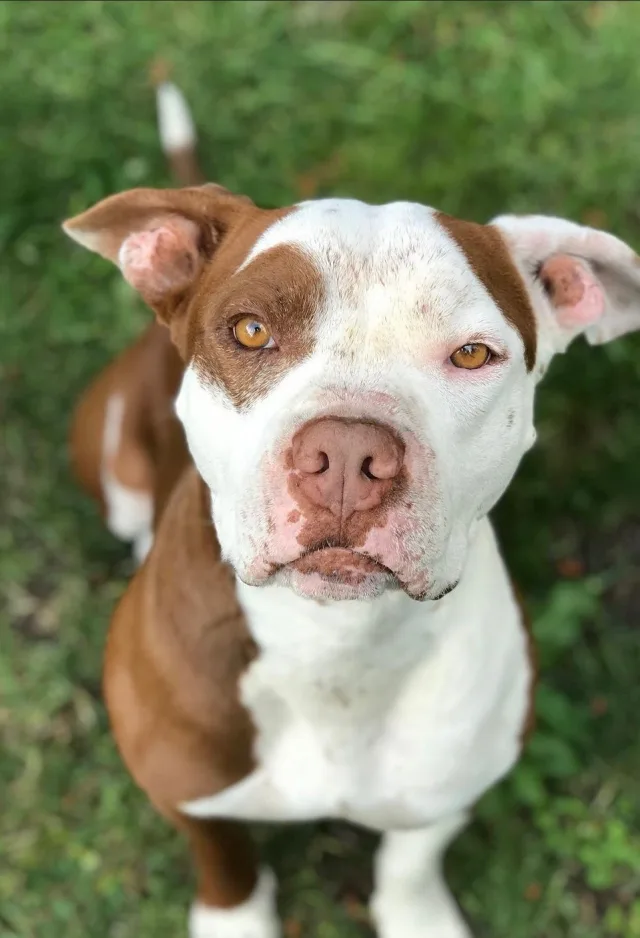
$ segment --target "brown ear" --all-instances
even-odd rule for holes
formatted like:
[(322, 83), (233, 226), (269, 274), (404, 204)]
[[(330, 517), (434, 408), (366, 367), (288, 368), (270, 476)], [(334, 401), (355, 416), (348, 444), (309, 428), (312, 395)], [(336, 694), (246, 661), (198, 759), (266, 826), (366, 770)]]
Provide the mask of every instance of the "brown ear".
[(64, 222), (63, 230), (81, 245), (103, 256), (119, 266), (125, 278), (156, 312), (161, 320), (168, 323), (189, 290), (193, 287), (204, 267), (227, 232), (253, 210), (253, 204), (247, 197), (237, 196), (218, 186), (206, 185), (201, 187), (172, 190), (140, 189), (130, 190), (105, 199), (83, 213)]

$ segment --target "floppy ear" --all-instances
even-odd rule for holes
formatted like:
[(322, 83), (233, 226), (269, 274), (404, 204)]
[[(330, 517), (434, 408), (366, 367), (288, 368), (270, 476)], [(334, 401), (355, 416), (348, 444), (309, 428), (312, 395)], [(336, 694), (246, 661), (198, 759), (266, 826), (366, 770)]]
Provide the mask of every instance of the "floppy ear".
[(255, 209), (252, 202), (244, 196), (236, 196), (219, 186), (206, 185), (199, 187), (170, 190), (134, 189), (104, 199), (83, 213), (64, 222), (63, 229), (75, 241), (118, 265), (127, 281), (137, 290), (162, 321), (168, 323), (197, 281), (204, 267), (229, 229)]
[(631, 248), (611, 234), (553, 217), (537, 216), (500, 216), (490, 223), (501, 232), (516, 264), (524, 277), (531, 296), (538, 327), (538, 360), (543, 366), (554, 353), (563, 351), (576, 336), (583, 334), (591, 345), (601, 344), (640, 328), (640, 258)]

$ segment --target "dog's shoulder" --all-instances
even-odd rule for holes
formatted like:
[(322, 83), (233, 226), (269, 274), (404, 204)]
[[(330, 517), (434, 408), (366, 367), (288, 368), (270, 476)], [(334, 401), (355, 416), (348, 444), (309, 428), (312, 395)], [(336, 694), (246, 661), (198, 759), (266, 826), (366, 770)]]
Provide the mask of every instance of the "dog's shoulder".
[(253, 725), (239, 698), (239, 680), (256, 652), (236, 596), (234, 576), (222, 560), (210, 515), (208, 491), (193, 468), (188, 466), (176, 484), (160, 522), (150, 554), (129, 585), (113, 616), (106, 655), (104, 686), (117, 742), (138, 781), (157, 804), (171, 804), (230, 785), (251, 771)]

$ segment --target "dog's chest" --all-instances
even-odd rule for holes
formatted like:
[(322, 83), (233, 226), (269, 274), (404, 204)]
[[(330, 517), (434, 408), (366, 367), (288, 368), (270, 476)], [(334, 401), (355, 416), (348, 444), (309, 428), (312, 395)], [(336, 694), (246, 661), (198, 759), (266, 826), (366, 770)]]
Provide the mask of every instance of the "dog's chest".
[(406, 777), (407, 765), (394, 711), (405, 692), (410, 673), (410, 649), (395, 649), (394, 659), (382, 663), (374, 649), (364, 656), (346, 647), (341, 654), (313, 662), (264, 658), (246, 678), (243, 685), (243, 697), (252, 714), (258, 730), (256, 754), (261, 775), (274, 799), (272, 810), (301, 819), (330, 815), (365, 821), (371, 824), (374, 813), (390, 810), (394, 797), (386, 780), (386, 763), (391, 759)]
[(422, 628), (419, 621), (400, 624), (383, 623), (363, 642), (351, 632), (344, 640), (312, 640), (302, 624), (297, 635), (293, 621), (286, 628), (288, 639), (262, 653), (243, 678), (240, 694), (256, 725), (256, 769), (248, 778), (219, 794), (191, 804), (190, 813), (268, 821), (307, 820), (331, 815), (379, 829), (419, 826), (466, 807), (507, 770), (517, 758), (519, 734), (526, 706), (527, 671), (523, 637), (516, 629), (509, 630), (510, 640), (488, 652), (482, 629), (459, 628), (455, 636), (434, 628)]

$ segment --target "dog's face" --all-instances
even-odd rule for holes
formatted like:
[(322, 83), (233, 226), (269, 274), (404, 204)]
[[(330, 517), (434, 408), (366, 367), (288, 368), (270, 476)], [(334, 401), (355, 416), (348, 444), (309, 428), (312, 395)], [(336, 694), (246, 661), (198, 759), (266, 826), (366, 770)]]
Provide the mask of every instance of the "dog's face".
[[(433, 212), (419, 205), (401, 204), (374, 207), (351, 201), (333, 200), (307, 203), (268, 226), (220, 290), (204, 289), (209, 310), (202, 319), (177, 405), (198, 469), (212, 490), (215, 524), (226, 555), (242, 579), (256, 585), (273, 577), (307, 595), (337, 597), (368, 596), (399, 585), (415, 597), (437, 597), (459, 580), (470, 530), (501, 496), (532, 436), (533, 379), (525, 358), (533, 355), (534, 333), (526, 319), (510, 323), (471, 267), (462, 249)], [(515, 269), (505, 287), (516, 307), (527, 299)]]
[(313, 202), (270, 213), (215, 186), (171, 192), (135, 191), (107, 200), (65, 226), (75, 239), (113, 259), (170, 328), (187, 366), (177, 406), (197, 468), (211, 490), (214, 521), (224, 554), (242, 580), (257, 586), (274, 580), (312, 598), (369, 598), (389, 588), (402, 588), (413, 598), (439, 598), (460, 580), (473, 527), (499, 500), (534, 437), (533, 402), (536, 383), (552, 356), (582, 331), (598, 343), (640, 326), (640, 267), (635, 253), (612, 236), (555, 219), (532, 217), (497, 219), (490, 227), (461, 222), (414, 203), (371, 206), (345, 199)]

